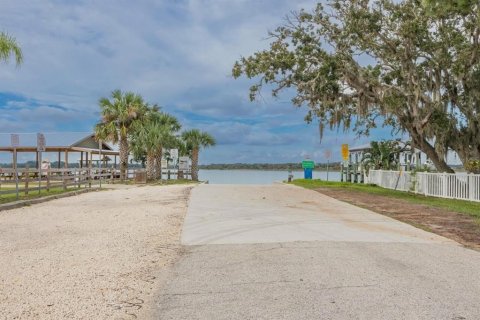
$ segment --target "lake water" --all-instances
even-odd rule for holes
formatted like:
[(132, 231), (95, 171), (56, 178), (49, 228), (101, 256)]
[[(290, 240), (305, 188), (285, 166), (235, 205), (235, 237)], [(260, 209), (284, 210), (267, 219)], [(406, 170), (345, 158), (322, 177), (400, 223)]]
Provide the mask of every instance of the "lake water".
[[(279, 171), (245, 170), (199, 170), (199, 180), (203, 181), (207, 180), (212, 184), (269, 184), (286, 180), (288, 179), (288, 171)], [(318, 179), (327, 180), (327, 172), (323, 171), (313, 171), (313, 179)], [(340, 172), (329, 172), (328, 177), (330, 181), (340, 181)], [(294, 179), (303, 178), (303, 171), (293, 171)]]

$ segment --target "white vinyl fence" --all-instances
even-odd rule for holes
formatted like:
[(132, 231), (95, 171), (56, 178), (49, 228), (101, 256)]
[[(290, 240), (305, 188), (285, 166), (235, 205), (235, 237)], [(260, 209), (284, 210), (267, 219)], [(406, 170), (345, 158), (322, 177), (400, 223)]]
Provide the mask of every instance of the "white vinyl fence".
[(480, 175), (476, 174), (456, 173), (458, 174), (438, 173), (429, 173), (423, 172), (413, 173), (402, 171), (371, 170), (365, 179), (365, 183), (375, 184), (385, 188), (404, 191), (409, 191), (429, 196), (475, 201), (480, 201)]

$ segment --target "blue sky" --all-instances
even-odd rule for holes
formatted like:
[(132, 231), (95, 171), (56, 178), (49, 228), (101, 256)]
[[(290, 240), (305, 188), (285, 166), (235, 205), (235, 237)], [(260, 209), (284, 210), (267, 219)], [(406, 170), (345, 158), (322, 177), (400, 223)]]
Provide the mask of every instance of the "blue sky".
[[(139, 1), (111, 0), (94, 1), (31, 0), (4, 0), (0, 5), (0, 29), (14, 35), (24, 51), (25, 61), (19, 69), (12, 63), (0, 65), (0, 132), (60, 132), (64, 131), (89, 132), (99, 117), (97, 100), (117, 88), (141, 93), (147, 101), (159, 104), (166, 111), (178, 117), (186, 129), (196, 127), (209, 132), (217, 139), (218, 145), (201, 153), (200, 163), (269, 162), (298, 162), (307, 154), (319, 162), (325, 162), (324, 154), (326, 149), (332, 150), (333, 160), (340, 159), (340, 145), (345, 142), (354, 145), (367, 143), (371, 138), (356, 139), (354, 133), (326, 132), (321, 144), (317, 124), (307, 125), (303, 120), (306, 109), (292, 107), (289, 92), (276, 99), (271, 98), (268, 91), (263, 92), (263, 100), (251, 103), (248, 99), (248, 89), (252, 82), (247, 79), (234, 80), (231, 76), (231, 68), (236, 60), (268, 46), (267, 31), (281, 24), (286, 14), (293, 10), (314, 8), (316, 1), (260, 0), (190, 0)], [(390, 136), (390, 129), (375, 131), (371, 140)]]

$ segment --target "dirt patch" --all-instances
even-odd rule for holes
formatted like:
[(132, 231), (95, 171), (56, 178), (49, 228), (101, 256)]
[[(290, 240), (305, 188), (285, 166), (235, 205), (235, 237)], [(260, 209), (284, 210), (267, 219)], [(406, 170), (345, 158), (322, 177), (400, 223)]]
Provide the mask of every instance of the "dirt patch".
[(463, 214), (443, 209), (419, 204), (414, 204), (402, 199), (397, 199), (386, 196), (371, 194), (352, 190), (348, 190), (328, 188), (317, 188), (316, 191), (339, 200), (353, 204), (393, 218), (456, 241), (470, 248), (480, 250), (480, 224), (473, 218)]

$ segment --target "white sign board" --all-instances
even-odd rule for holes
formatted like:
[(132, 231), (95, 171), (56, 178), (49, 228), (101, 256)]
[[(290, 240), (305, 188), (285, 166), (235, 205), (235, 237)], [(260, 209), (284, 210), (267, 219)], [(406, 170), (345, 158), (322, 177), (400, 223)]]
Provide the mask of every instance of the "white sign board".
[(325, 159), (330, 160), (332, 153), (330, 149), (328, 149), (324, 151), (324, 155)]
[(177, 159), (178, 157), (178, 149), (170, 149), (170, 157), (173, 159)]
[(11, 134), (11, 146), (14, 147), (14, 148), (19, 146), (20, 145), (20, 141), (19, 136), (18, 134)]
[(189, 157), (180, 157), (178, 167), (179, 165), (179, 170), (190, 170), (190, 161)]
[(161, 163), (162, 170), (163, 169), (167, 169), (168, 167), (168, 163), (166, 159), (162, 158)]
[(40, 133), (37, 133), (37, 151), (40, 152), (45, 152), (46, 144), (46, 140), (44, 134)]

